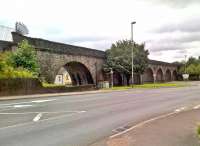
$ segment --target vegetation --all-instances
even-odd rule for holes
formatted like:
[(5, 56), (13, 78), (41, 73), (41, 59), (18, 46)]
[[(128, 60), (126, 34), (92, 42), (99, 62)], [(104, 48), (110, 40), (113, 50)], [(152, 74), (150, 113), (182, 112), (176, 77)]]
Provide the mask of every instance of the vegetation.
[[(133, 85), (133, 88), (150, 88), (148, 89), (156, 88), (171, 87), (182, 87), (190, 85), (184, 82), (172, 82), (170, 83), (148, 83), (140, 85)], [(132, 89), (132, 87), (130, 86), (119, 86), (117, 87), (113, 87), (112, 90), (121, 90)]]
[(65, 85), (59, 85), (51, 83), (43, 82), (42, 81), (42, 86), (47, 88), (60, 87), (65, 87)]
[(187, 62), (184, 62), (182, 66), (179, 71), (179, 72), (183, 74), (184, 73), (191, 74), (189, 75), (194, 77), (193, 78), (198, 80), (200, 75), (200, 56), (198, 59), (193, 57), (190, 57)]
[(200, 124), (197, 128), (197, 133), (200, 138)]
[(118, 41), (114, 44), (112, 44), (111, 48), (107, 50), (106, 51), (106, 61), (104, 65), (104, 70), (109, 72), (111, 67), (114, 71), (116, 71), (120, 73), (124, 73), (127, 77), (128, 81), (129, 80), (131, 73), (132, 68), (131, 66), (132, 62), (132, 58), (131, 54), (132, 52), (131, 48), (133, 48), (133, 69), (134, 73), (139, 74), (139, 75), (143, 74), (148, 64), (148, 56), (149, 52), (148, 51), (144, 49), (145, 45), (146, 44), (136, 44), (129, 40), (122, 40)]
[(15, 52), (8, 52), (0, 53), (0, 78), (33, 78), (38, 77), (39, 73), (39, 67), (36, 56), (36, 53), (34, 49), (31, 45), (28, 44), (28, 41), (25, 40), (20, 43), (19, 44)]

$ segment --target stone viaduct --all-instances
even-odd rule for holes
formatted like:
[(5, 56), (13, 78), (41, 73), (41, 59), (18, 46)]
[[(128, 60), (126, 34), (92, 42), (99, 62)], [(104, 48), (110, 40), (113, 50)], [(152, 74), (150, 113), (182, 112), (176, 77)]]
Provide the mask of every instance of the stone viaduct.
[[(75, 46), (61, 43), (54, 42), (38, 38), (33, 38), (21, 35), (15, 32), (12, 32), (13, 42), (11, 42), (12, 48), (18, 43), (25, 39), (36, 49), (37, 55), (41, 69), (41, 77), (45, 77), (46, 80), (50, 82), (54, 82), (56, 75), (60, 74), (61, 68), (65, 68), (68, 71), (74, 85), (95, 84), (106, 79), (105, 74), (102, 69), (105, 58), (105, 52), (88, 48)], [(149, 60), (149, 65), (145, 72), (142, 76), (142, 82), (160, 82), (176, 80), (177, 78), (177, 65), (169, 63), (158, 61), (153, 60)], [(123, 77), (120, 75), (116, 76), (114, 72), (114, 85), (120, 85)]]

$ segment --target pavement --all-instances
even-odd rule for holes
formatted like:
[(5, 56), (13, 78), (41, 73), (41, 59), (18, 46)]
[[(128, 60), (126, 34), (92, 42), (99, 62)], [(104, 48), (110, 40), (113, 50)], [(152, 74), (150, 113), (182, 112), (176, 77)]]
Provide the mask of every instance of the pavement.
[(95, 143), (90, 146), (200, 146), (200, 139), (197, 134), (197, 128), (200, 124), (200, 109), (187, 109), (187, 111), (182, 111), (175, 113), (166, 115), (152, 120), (148, 120), (147, 122), (143, 122), (132, 127), (126, 132), (120, 133), (116, 135), (110, 136), (110, 137)]
[(110, 92), (89, 94), (77, 95), (61, 95), (63, 96), (56, 95), (49, 97), (48, 96), (36, 98), (5, 100), (0, 101), (0, 146), (77, 146), (88, 146), (96, 142), (121, 132), (141, 122), (158, 116), (163, 115), (188, 107), (194, 107), (200, 105), (200, 86), (193, 86), (189, 87), (172, 88), (150, 89), (136, 89), (117, 92)]

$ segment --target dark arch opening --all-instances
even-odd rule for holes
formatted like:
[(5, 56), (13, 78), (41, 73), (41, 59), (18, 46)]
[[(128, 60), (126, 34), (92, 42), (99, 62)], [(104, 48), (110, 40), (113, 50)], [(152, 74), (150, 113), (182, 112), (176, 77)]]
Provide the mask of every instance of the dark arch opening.
[(156, 81), (159, 82), (163, 82), (163, 72), (161, 68), (157, 71), (156, 77)]
[[(93, 84), (94, 82), (91, 74), (87, 67), (83, 64), (78, 62), (70, 62), (65, 65), (59, 70), (58, 75), (61, 75), (63, 80), (67, 80), (65, 79), (67, 73), (69, 77), (66, 78), (70, 81), (67, 82), (70, 82), (70, 85), (82, 85)], [(66, 84), (64, 83), (66, 82), (62, 81), (63, 84)]]
[(178, 75), (176, 70), (174, 70), (172, 74), (172, 79), (173, 81), (177, 81), (178, 79)]
[(167, 81), (171, 81), (172, 77), (171, 79), (171, 73), (169, 69), (166, 70), (165, 79)]
[(151, 83), (154, 82), (153, 74), (153, 70), (151, 68), (147, 68), (144, 73), (143, 76), (143, 82), (147, 83)]
[(120, 73), (116, 72), (114, 72), (113, 77), (113, 82), (114, 86), (119, 86), (123, 85), (122, 81), (122, 77)]

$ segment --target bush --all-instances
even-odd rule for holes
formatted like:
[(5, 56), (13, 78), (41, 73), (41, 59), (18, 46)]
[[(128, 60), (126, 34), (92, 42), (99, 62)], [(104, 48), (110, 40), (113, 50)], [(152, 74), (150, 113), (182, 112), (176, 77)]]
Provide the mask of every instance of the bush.
[(29, 44), (27, 40), (24, 40), (20, 43), (19, 43), (17, 48), (16, 51), (10, 54), (8, 60), (10, 65), (14, 67), (14, 68), (18, 68), (20, 67), (30, 71), (36, 74), (40, 73), (39, 72), (39, 65), (37, 60), (36, 53), (35, 49)]
[(8, 52), (0, 53), (0, 79), (5, 78), (34, 78), (38, 77), (39, 71), (39, 67), (36, 56), (36, 53), (34, 49), (31, 45), (28, 44), (28, 41), (22, 41), (18, 46), (17, 50), (14, 52)]
[(2, 71), (0, 71), (0, 79), (5, 78), (35, 78), (38, 76), (36, 76), (31, 72), (25, 69), (21, 68), (15, 69), (9, 66), (7, 68)]
[(200, 124), (197, 129), (197, 133), (200, 138)]

